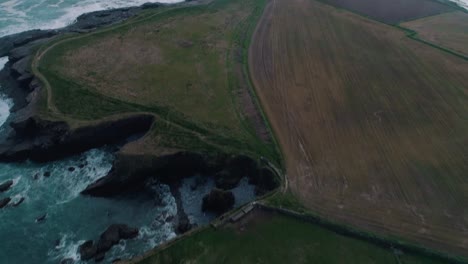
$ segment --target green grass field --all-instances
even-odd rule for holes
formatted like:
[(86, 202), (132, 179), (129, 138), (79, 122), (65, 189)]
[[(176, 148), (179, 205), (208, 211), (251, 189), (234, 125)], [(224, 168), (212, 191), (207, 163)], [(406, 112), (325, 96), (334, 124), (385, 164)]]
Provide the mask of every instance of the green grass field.
[(84, 35), (71, 36), (60, 39), (41, 50), (36, 58), (38, 72), (42, 74), (48, 83), (49, 92), (47, 104), (43, 104), (42, 115), (62, 118), (70, 121), (91, 121), (125, 113), (146, 112), (154, 114), (157, 119), (145, 142), (155, 149), (162, 147), (206, 151), (220, 151), (230, 153), (242, 153), (255, 157), (264, 156), (276, 163), (280, 163), (279, 155), (268, 135), (266, 126), (254, 99), (249, 96), (250, 82), (244, 70), (246, 63), (246, 49), (254, 27), (263, 9), (264, 0), (220, 0), (204, 5), (167, 7), (150, 12), (117, 26)]
[(162, 251), (157, 251), (151, 256), (137, 263), (142, 264), (177, 263), (269, 263), (287, 263), (340, 263), (355, 264), (375, 263), (381, 264), (385, 263), (394, 264), (402, 263), (409, 264), (441, 264), (446, 262), (431, 259), (418, 255), (407, 254), (400, 251), (382, 248), (370, 243), (339, 235), (331, 231), (303, 221), (281, 215), (262, 212), (253, 212), (239, 223), (217, 230), (209, 228), (177, 242)]

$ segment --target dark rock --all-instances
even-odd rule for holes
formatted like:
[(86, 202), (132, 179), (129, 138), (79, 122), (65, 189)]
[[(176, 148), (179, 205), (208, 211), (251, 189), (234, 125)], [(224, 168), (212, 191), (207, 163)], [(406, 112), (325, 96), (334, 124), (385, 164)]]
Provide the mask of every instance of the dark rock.
[(11, 200), (12, 199), (8, 197), (6, 198), (0, 199), (0, 209), (3, 208), (8, 205), (8, 204)]
[(142, 9), (146, 9), (157, 8), (161, 6), (161, 4), (159, 3), (148, 3), (150, 2), (146, 3), (142, 5), (141, 6)]
[(229, 190), (235, 188), (239, 183), (243, 176), (239, 174), (232, 174), (227, 170), (222, 170), (222, 171), (216, 174), (215, 177), (215, 181), (216, 187), (220, 189)]
[(218, 189), (213, 189), (211, 192), (203, 197), (202, 210), (203, 211), (209, 211), (213, 212), (217, 214), (221, 214), (226, 212), (233, 208), (235, 202), (235, 198), (233, 193), (229, 191), (226, 191)]
[(16, 207), (23, 203), (25, 199), (26, 198), (22, 197), (20, 199), (12, 204), (13, 207)]
[(94, 259), (96, 263), (102, 262), (103, 261), (105, 257), (105, 253), (103, 252), (101, 252), (97, 254)]
[(1, 184), (0, 185), (0, 192), (4, 192), (10, 189), (10, 188), (13, 184), (14, 183), (13, 180), (9, 180)]
[(250, 179), (250, 183), (256, 185), (256, 186), (255, 190), (257, 195), (262, 195), (280, 186), (280, 183), (278, 178), (269, 168), (265, 167), (260, 169), (258, 173), (254, 174)]
[(11, 67), (11, 71), (17, 76), (19, 77), (23, 75), (27, 74), (31, 76), (30, 63), (32, 58), (31, 56), (27, 56), (14, 63)]
[(81, 257), (82, 258), (80, 259), (85, 261), (91, 259), (95, 257), (97, 253), (97, 249), (92, 240), (88, 240), (81, 245), (79, 246), (78, 251)]
[(35, 221), (38, 223), (40, 223), (46, 220), (47, 214), (43, 214), (45, 215), (39, 216), (38, 219), (37, 217)]
[(192, 226), (188, 218), (184, 218), (179, 221), (177, 228), (178, 233), (181, 234), (185, 233), (191, 229), (192, 227)]
[(68, 171), (72, 172), (76, 170), (75, 169), (74, 167), (70, 167), (69, 166)]
[(82, 169), (87, 165), (83, 164), (80, 164), (77, 166), (81, 169)]
[(155, 175), (159, 175), (158, 180), (168, 184), (172, 184), (181, 180), (182, 178), (192, 176), (194, 173), (206, 171), (209, 167), (208, 162), (210, 156), (198, 153), (185, 151), (174, 151), (169, 151), (159, 156), (141, 155), (127, 155), (121, 154), (117, 155), (112, 169), (107, 176), (100, 179), (86, 188), (81, 194), (103, 197), (117, 195), (127, 191), (135, 190), (139, 190), (144, 187), (147, 179)]
[(253, 176), (257, 173), (258, 169), (258, 165), (256, 161), (246, 156), (241, 155), (239, 156), (235, 156), (228, 159), (224, 169), (215, 175), (216, 183), (216, 187), (221, 189), (228, 190), (235, 188), (243, 177)]
[(38, 79), (34, 78), (30, 83), (28, 87), (29, 88), (29, 92), (31, 92), (39, 88), (41, 85), (40, 81)]
[(133, 228), (123, 224), (114, 224), (109, 227), (101, 235), (97, 243), (95, 244), (91, 240), (86, 242), (80, 246), (78, 250), (82, 260), (88, 260), (94, 258), (97, 263), (103, 260), (107, 251), (111, 249), (114, 245), (118, 244), (120, 240), (125, 239), (132, 239), (138, 236), (139, 231), (137, 228)]
[(34, 180), (38, 180), (39, 178), (39, 173), (35, 173), (33, 177)]
[(8, 145), (0, 146), (0, 160), (7, 161), (21, 161), (28, 158), (37, 161), (44, 162), (59, 159), (63, 159), (64, 157), (80, 153), (89, 149), (103, 146), (109, 144), (113, 144), (125, 139), (131, 135), (146, 132), (150, 127), (154, 118), (152, 115), (144, 114), (139, 114), (117, 120), (104, 121), (99, 123), (84, 127), (77, 128), (72, 130), (66, 122), (44, 120), (38, 117), (31, 117), (10, 123), (16, 134), (14, 143)]
[(0, 38), (0, 58), (8, 55), (10, 51), (17, 47), (24, 46), (24, 45), (39, 39), (49, 38), (57, 34), (58, 32), (54, 30), (31, 30), (20, 33), (11, 35)]
[(67, 259), (63, 259), (60, 263), (61, 264), (74, 264), (74, 260), (70, 258), (65, 258)]
[(43, 176), (46, 177), (50, 177), (51, 175), (52, 174), (48, 171), (44, 172)]

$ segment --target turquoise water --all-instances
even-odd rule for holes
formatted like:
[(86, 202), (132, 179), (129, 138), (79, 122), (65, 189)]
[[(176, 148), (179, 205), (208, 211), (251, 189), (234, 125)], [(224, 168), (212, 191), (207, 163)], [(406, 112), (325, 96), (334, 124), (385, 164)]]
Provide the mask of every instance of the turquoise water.
[[(105, 149), (89, 151), (79, 156), (60, 161), (43, 164), (28, 162), (17, 164), (0, 164), (0, 183), (13, 178), (14, 184), (10, 190), (0, 196), (8, 196), (12, 198), (11, 204), (24, 197), (24, 202), (17, 207), (10, 206), (0, 209), (0, 235), (3, 239), (1, 243), (0, 254), (0, 263), (16, 264), (14, 263), (59, 263), (62, 259), (71, 258), (78, 262), (79, 258), (77, 251), (78, 246), (86, 240), (95, 239), (110, 225), (114, 223), (123, 223), (140, 228), (141, 232), (138, 238), (134, 240), (124, 241), (107, 254), (106, 264), (116, 258), (127, 258), (148, 250), (162, 242), (175, 237), (174, 226), (170, 219), (175, 217), (177, 213), (177, 208), (168, 186), (157, 184), (137, 195), (109, 199), (86, 197), (79, 194), (86, 186), (106, 174), (110, 170), (113, 158), (113, 154)], [(35, 219), (46, 214), (46, 220), (37, 224)], [(51, 173), (49, 177), (43, 176), (47, 172)], [(73, 172), (69, 171), (70, 166), (74, 168)]]

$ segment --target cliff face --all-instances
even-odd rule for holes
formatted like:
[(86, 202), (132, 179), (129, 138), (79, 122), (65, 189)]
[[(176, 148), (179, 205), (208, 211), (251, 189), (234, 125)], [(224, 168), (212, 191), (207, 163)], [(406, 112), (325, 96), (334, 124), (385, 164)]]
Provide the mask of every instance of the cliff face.
[(30, 159), (42, 162), (54, 160), (80, 153), (89, 149), (103, 146), (107, 144), (113, 144), (121, 142), (132, 135), (148, 131), (153, 121), (153, 115), (141, 114), (110, 121), (103, 121), (93, 125), (85, 126), (73, 129), (65, 122), (61, 121), (52, 121), (44, 120), (36, 116), (30, 117), (24, 120), (11, 122), (11, 125), (15, 132), (9, 141), (0, 146), (0, 160), (5, 161), (20, 161), (26, 159)]
[[(222, 172), (226, 181), (232, 181), (244, 177), (248, 177), (250, 182), (256, 186), (256, 193), (261, 194), (274, 189), (279, 186), (279, 182), (271, 170), (263, 166), (249, 157), (240, 155), (229, 155), (222, 153), (201, 153), (182, 150), (173, 150), (160, 155), (131, 155), (123, 153), (118, 153), (112, 169), (109, 174), (90, 185), (82, 192), (84, 194), (103, 197), (117, 195), (123, 192), (131, 190), (137, 190), (145, 185), (148, 179), (153, 178), (167, 184), (176, 184), (183, 178), (192, 176), (198, 174), (217, 177)], [(237, 186), (238, 182), (225, 189), (231, 189)], [(217, 182), (218, 188), (222, 187)]]

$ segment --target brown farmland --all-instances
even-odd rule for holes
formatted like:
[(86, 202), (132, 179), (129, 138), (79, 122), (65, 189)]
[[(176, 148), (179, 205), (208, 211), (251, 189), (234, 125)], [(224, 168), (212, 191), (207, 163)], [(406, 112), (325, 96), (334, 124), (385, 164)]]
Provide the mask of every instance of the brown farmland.
[(454, 10), (452, 7), (430, 0), (361, 0), (357, 1), (351, 0), (322, 0), (322, 1), (338, 7), (347, 9), (383, 22), (391, 24), (395, 24), (402, 21), (406, 21), (434, 15)]
[(460, 12), (452, 12), (408, 22), (402, 24), (402, 26), (413, 30), (417, 32), (419, 38), (450, 49), (468, 56), (468, 13)]
[(307, 207), (323, 216), (367, 230), (400, 237), (427, 246), (468, 257), (468, 62), (406, 37), (403, 31), (312, 0), (272, 0), (268, 4), (250, 47), (250, 71), (259, 97), (281, 145), (286, 161), (288, 185)]

